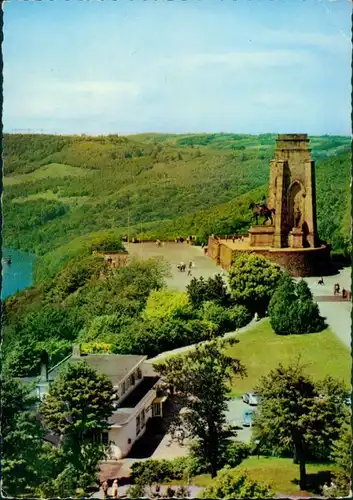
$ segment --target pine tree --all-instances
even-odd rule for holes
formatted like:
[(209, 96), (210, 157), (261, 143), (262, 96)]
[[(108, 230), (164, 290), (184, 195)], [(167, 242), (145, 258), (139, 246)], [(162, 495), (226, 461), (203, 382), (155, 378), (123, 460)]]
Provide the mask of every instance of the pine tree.
[(271, 299), (268, 310), (269, 312), (271, 326), (277, 334), (288, 334), (293, 333), (293, 305), (296, 301), (295, 286), (292, 278), (286, 272), (281, 279), (277, 288)]

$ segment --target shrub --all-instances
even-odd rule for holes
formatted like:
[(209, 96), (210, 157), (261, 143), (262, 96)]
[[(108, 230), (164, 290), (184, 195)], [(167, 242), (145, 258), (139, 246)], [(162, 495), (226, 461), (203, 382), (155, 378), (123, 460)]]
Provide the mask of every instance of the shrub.
[[(152, 459), (141, 462), (136, 462), (132, 465), (131, 470), (131, 476), (133, 481), (137, 483), (140, 479), (146, 484), (150, 484), (157, 483), (174, 478), (173, 462), (165, 459), (157, 460)], [(180, 479), (179, 477), (176, 479)]]
[(227, 332), (233, 331), (247, 324), (251, 318), (251, 314), (245, 306), (237, 305), (227, 309), (213, 302), (207, 301), (209, 302), (204, 302), (203, 306), (201, 310), (201, 315), (204, 320), (216, 325), (216, 330), (217, 334), (221, 335)]
[(291, 277), (286, 274), (281, 280), (279, 285), (270, 302), (269, 309), (270, 322), (272, 327), (277, 334), (294, 334), (311, 333), (321, 331), (325, 326), (325, 321), (320, 315), (318, 306), (314, 301), (310, 290), (306, 282), (302, 280), (296, 285)]
[(133, 482), (138, 483), (141, 479), (145, 485), (146, 484), (160, 483), (164, 481), (184, 479), (186, 476), (190, 477), (207, 472), (206, 468), (200, 464), (200, 462), (197, 458), (191, 457), (179, 457), (172, 460), (160, 459), (152, 459), (141, 462), (135, 462), (131, 468), (131, 475)]
[(81, 351), (83, 354), (100, 353), (111, 353), (112, 351), (113, 345), (111, 344), (100, 342), (89, 342), (87, 343), (82, 343), (81, 346)]
[(236, 467), (251, 454), (251, 448), (248, 444), (240, 442), (231, 442), (228, 446), (224, 453), (224, 466)]
[(269, 498), (274, 496), (269, 487), (253, 480), (248, 477), (246, 471), (238, 471), (237, 469), (225, 468), (219, 472), (216, 478), (214, 478), (212, 484), (203, 491), (201, 495), (202, 498), (222, 498), (226, 500), (230, 500), (236, 498)]
[(230, 320), (232, 324), (232, 331), (234, 328), (234, 330), (242, 327), (249, 323), (251, 319), (251, 313), (246, 306), (242, 305), (236, 305), (229, 309), (229, 314)]
[(145, 497), (145, 485), (140, 481), (130, 486), (127, 491), (127, 497), (130, 498), (141, 498)]

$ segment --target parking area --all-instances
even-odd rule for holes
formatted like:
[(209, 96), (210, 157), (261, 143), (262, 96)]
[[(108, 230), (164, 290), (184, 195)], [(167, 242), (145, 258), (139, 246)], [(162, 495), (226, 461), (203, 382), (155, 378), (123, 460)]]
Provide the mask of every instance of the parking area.
[(228, 406), (227, 419), (230, 424), (241, 428), (236, 431), (237, 435), (236, 439), (245, 443), (249, 443), (251, 439), (252, 429), (250, 426), (243, 426), (242, 424), (244, 412), (251, 410), (256, 411), (256, 406), (251, 406), (243, 402), (241, 398), (235, 398), (228, 402)]

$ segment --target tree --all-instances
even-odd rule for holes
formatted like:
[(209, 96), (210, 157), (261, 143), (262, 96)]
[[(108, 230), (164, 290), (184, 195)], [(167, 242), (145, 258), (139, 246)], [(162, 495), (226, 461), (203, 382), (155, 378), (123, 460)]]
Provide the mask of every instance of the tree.
[(318, 304), (314, 300), (308, 284), (302, 279), (296, 286), (296, 293), (297, 299), (293, 305), (294, 313), (293, 311), (294, 321), (295, 333), (309, 333), (321, 331), (325, 326), (325, 320), (320, 314)]
[(268, 310), (270, 318), (270, 322), (272, 327), (277, 334), (290, 334), (293, 330), (293, 323), (295, 319), (293, 316), (293, 310), (292, 305), (296, 300), (295, 285), (293, 280), (286, 272), (282, 277), (277, 288), (270, 301)]
[(226, 500), (231, 500), (235, 498), (270, 498), (274, 496), (269, 487), (269, 486), (260, 483), (249, 478), (246, 471), (238, 471), (237, 469), (225, 468), (219, 472), (219, 474), (216, 479), (213, 480), (211, 485), (203, 491), (201, 497), (215, 499), (222, 498)]
[(204, 301), (211, 301), (223, 306), (228, 306), (230, 297), (225, 283), (221, 274), (218, 274), (205, 281), (203, 277), (192, 279), (187, 287), (187, 291), (190, 302), (194, 309), (199, 309)]
[(227, 288), (226, 284), (221, 274), (217, 274), (214, 276), (207, 279), (206, 286), (207, 284), (206, 291), (206, 295), (205, 300), (214, 302), (220, 305), (225, 306), (229, 305), (229, 301), (230, 297)]
[(331, 377), (315, 384), (304, 372), (299, 362), (288, 367), (280, 365), (267, 376), (262, 378), (258, 386), (255, 390), (262, 397), (259, 410), (254, 419), (254, 436), (267, 446), (272, 446), (273, 451), (280, 450), (284, 447), (293, 449), (294, 459), (299, 463), (300, 477), (300, 489), (304, 490), (306, 486), (306, 463), (313, 448), (319, 448), (330, 447), (339, 434), (347, 415), (344, 401), (347, 396), (347, 390), (342, 384)]
[(2, 402), (1, 423), (2, 445), (2, 464), (3, 492), (8, 496), (17, 497), (31, 492), (35, 486), (41, 482), (41, 457), (43, 450), (43, 439), (44, 433), (40, 423), (36, 416), (36, 397), (31, 394), (33, 387), (24, 385), (14, 379), (6, 378), (2, 380), (1, 398)]
[(350, 425), (344, 425), (343, 430), (337, 440), (333, 443), (331, 457), (337, 467), (334, 473), (334, 482), (336, 486), (336, 492), (337, 496), (348, 496), (351, 488), (352, 474), (352, 429)]
[(305, 281), (301, 279), (297, 285), (287, 273), (282, 278), (276, 290), (271, 299), (269, 306), (269, 313), (271, 325), (274, 330), (277, 334), (285, 334), (296, 333), (296, 334), (316, 332), (322, 330), (325, 326), (324, 320), (320, 315), (318, 306), (314, 301), (309, 287)]
[(58, 295), (63, 298), (72, 293), (87, 283), (91, 279), (99, 277), (101, 271), (106, 267), (102, 256), (98, 255), (90, 255), (85, 257), (80, 256), (70, 260), (58, 274), (55, 279), (53, 285), (53, 293)]
[(155, 369), (162, 376), (167, 387), (173, 391), (176, 405), (181, 411), (176, 413), (171, 424), (171, 432), (174, 437), (182, 441), (187, 437), (196, 441), (210, 469), (212, 477), (216, 476), (222, 455), (229, 442), (230, 435), (234, 435), (234, 431), (226, 426), (227, 403), (230, 398), (230, 391), (229, 382), (236, 376), (245, 376), (245, 369), (240, 361), (226, 355), (223, 349), (225, 344), (221, 341), (213, 340), (197, 347), (191, 352), (168, 359), (164, 362), (155, 365)]
[(85, 362), (80, 362), (68, 364), (54, 382), (50, 385), (49, 392), (44, 401), (41, 408), (41, 414), (48, 429), (62, 438), (66, 438), (81, 443), (87, 431), (104, 431), (108, 426), (107, 422), (113, 411), (113, 406), (112, 402), (114, 395), (112, 383), (105, 375), (98, 373)]
[(205, 298), (207, 285), (203, 277), (197, 278), (195, 277), (191, 279), (190, 283), (187, 287), (187, 291), (189, 299), (194, 309), (198, 309), (206, 299)]
[(69, 365), (64, 369), (50, 387), (49, 392), (41, 407), (41, 412), (45, 424), (49, 430), (59, 436), (63, 459), (60, 475), (51, 484), (47, 485), (46, 491), (50, 494), (59, 491), (61, 495), (73, 494), (77, 487), (87, 488), (96, 478), (98, 462), (104, 458), (106, 450), (105, 446), (99, 442), (92, 441), (93, 436), (99, 436), (108, 426), (108, 419), (113, 411), (112, 401), (114, 396), (112, 383), (106, 376), (98, 373), (84, 362), (78, 362)]
[(253, 254), (241, 254), (236, 258), (229, 271), (229, 285), (231, 290), (231, 294), (236, 302), (245, 306), (251, 310), (262, 315), (265, 313), (271, 298), (276, 289), (282, 274), (280, 267), (261, 256)]

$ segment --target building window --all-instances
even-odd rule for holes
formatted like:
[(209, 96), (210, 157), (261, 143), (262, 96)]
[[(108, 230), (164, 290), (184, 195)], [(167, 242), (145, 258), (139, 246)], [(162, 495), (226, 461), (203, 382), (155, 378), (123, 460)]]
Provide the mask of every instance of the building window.
[(141, 429), (140, 422), (140, 415), (138, 415), (136, 419), (136, 435), (138, 435), (139, 434)]
[(132, 386), (135, 385), (135, 376), (133, 373), (130, 377), (130, 383)]
[(145, 425), (146, 420), (145, 419), (145, 410), (143, 409), (141, 413), (141, 427), (143, 428)]
[(152, 415), (153, 417), (157, 417), (161, 416), (161, 410), (160, 403), (154, 403), (152, 407)]

